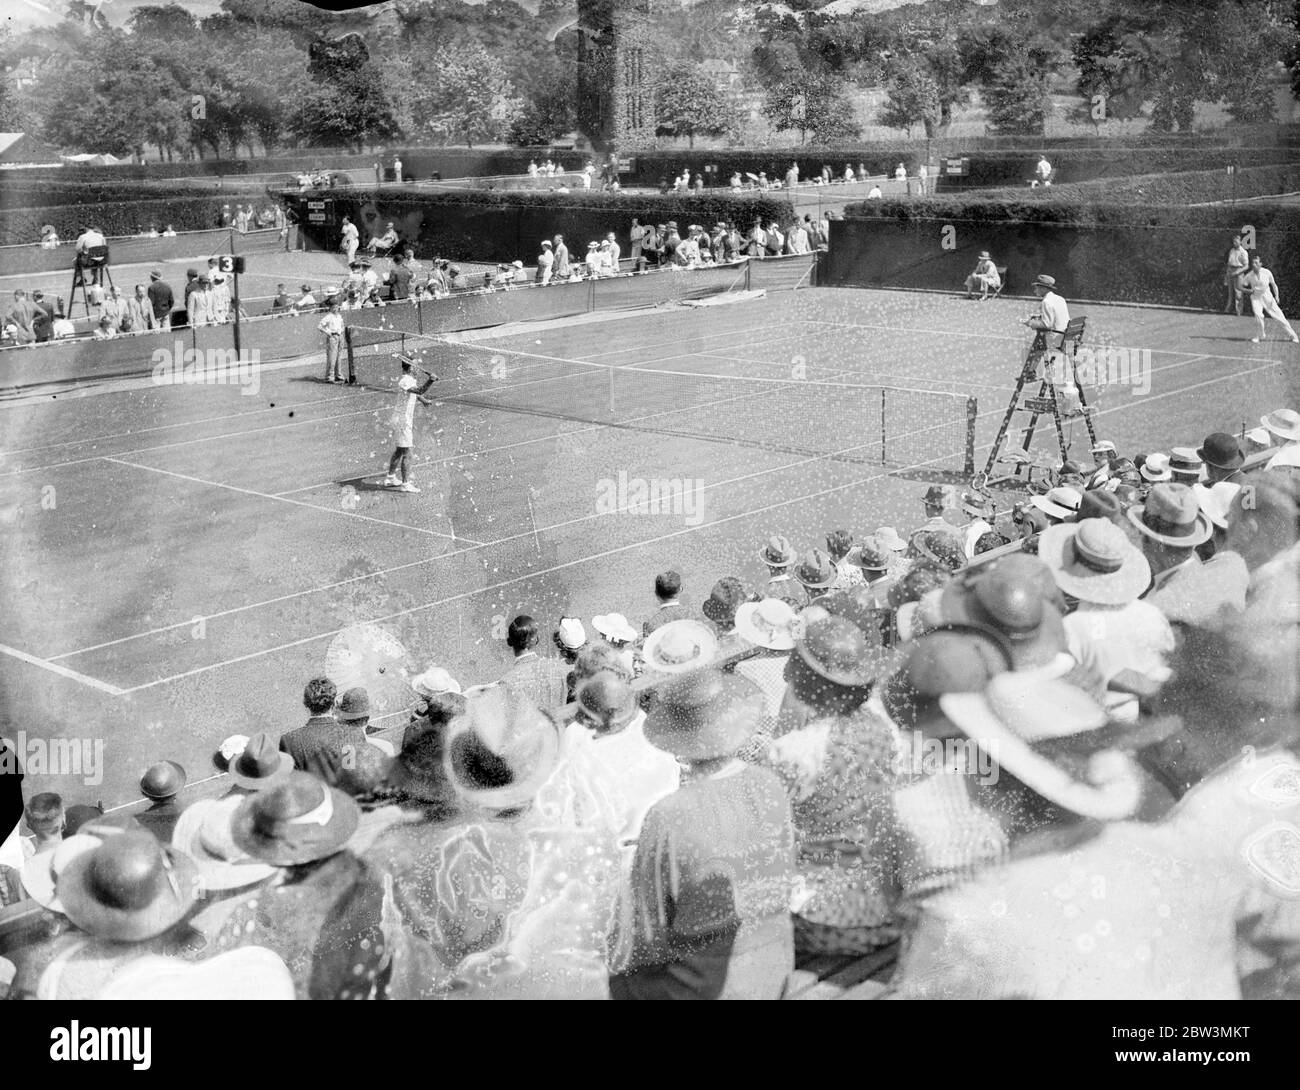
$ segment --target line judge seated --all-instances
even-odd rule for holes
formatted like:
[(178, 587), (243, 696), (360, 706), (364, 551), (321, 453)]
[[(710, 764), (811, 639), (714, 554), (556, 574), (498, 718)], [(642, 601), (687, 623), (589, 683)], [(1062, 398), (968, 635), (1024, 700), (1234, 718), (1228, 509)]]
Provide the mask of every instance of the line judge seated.
[(978, 291), (982, 300), (987, 298), (991, 290), (996, 291), (1001, 285), (1000, 275), (988, 251), (980, 251), (977, 263), (972, 273), (966, 278), (965, 284), (967, 298), (973, 298), (974, 293)]

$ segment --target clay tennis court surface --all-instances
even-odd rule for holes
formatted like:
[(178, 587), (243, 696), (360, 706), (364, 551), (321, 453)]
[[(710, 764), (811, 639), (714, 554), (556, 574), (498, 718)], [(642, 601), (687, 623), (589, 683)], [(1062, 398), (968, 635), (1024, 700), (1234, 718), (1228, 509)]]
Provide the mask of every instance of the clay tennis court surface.
[[(437, 661), (465, 683), (490, 681), (505, 667), (504, 624), (524, 610), (552, 625), (560, 615), (621, 611), (638, 624), (652, 609), (652, 575), (670, 566), (682, 572), (688, 601), (698, 603), (722, 574), (759, 580), (758, 547), (768, 534), (784, 533), (803, 551), (841, 525), (860, 535), (886, 523), (905, 533), (921, 521), (920, 496), (929, 480), (960, 481), (965, 433), (956, 417), (936, 424), (937, 407), (978, 398), (975, 462), (982, 467), (1028, 344), (1026, 299), (977, 303), (937, 294), (805, 288), (722, 306), (651, 311), (472, 338), (473, 346), (416, 344), (447, 400), (417, 414), (414, 478), (424, 491), (408, 496), (378, 486), (388, 458), (398, 365), (386, 351), (362, 357), (357, 388), (325, 385), (313, 360), (263, 370), (255, 395), (227, 385), (157, 386), (146, 380), (86, 396), (37, 399), (0, 408), (0, 494), (7, 601), (0, 623), (0, 734), (104, 739), (104, 783), (42, 778), (42, 788), (113, 805), (133, 799), (141, 769), (161, 756), (181, 761), (193, 781), (212, 774), (211, 753), (225, 735), (263, 730), (276, 735), (302, 722), (301, 689), (348, 626), (372, 621), (392, 635), (416, 669)], [(1087, 341), (1149, 352), (1149, 371), (1100, 392), (1098, 430), (1127, 453), (1198, 442), (1208, 431), (1253, 426), (1269, 408), (1300, 403), (1300, 349), (1277, 339), (1253, 346), (1249, 319), (1153, 309), (1073, 305), (1089, 318)], [(913, 422), (890, 421), (886, 462), (879, 460), (880, 404), (871, 384), (917, 391)], [(627, 509), (638, 482), (665, 482), (660, 510)], [(401, 681), (379, 694), (381, 726), (402, 721)], [(1086, 432), (1073, 424), (1074, 453), (1087, 459)], [(378, 326), (381, 310), (358, 317)]]

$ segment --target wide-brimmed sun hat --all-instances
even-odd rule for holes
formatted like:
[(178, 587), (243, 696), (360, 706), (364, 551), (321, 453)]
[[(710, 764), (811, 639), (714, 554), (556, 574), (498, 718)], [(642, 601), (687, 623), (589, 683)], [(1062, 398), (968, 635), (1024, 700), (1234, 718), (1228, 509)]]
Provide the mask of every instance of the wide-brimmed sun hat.
[(707, 665), (718, 655), (718, 639), (710, 625), (690, 618), (682, 618), (662, 625), (646, 636), (642, 653), (646, 667), (660, 673), (681, 673)]
[(766, 598), (758, 602), (748, 602), (739, 606), (736, 611), (735, 626), (737, 634), (750, 643), (772, 650), (788, 651), (793, 649), (800, 633), (799, 616), (787, 601), (773, 598)]
[(454, 721), (447, 741), (445, 768), (454, 790), (469, 805), (495, 811), (512, 809), (530, 802), (554, 770), (559, 758), (559, 734), (553, 721), (528, 699), (500, 682), (468, 691), (466, 713)]
[(64, 909), (56, 894), (56, 888), (59, 877), (71, 861), (84, 852), (94, 849), (102, 843), (102, 838), (83, 834), (75, 834), (67, 837), (51, 850), (39, 853), (29, 858), (24, 862), (21, 873), (22, 884), (29, 897), (45, 908), (62, 915)]
[(597, 633), (609, 641), (619, 643), (629, 643), (635, 641), (639, 635), (623, 614), (616, 613), (594, 616), (592, 623)]
[(1130, 508), (1127, 513), (1130, 520), (1142, 534), (1164, 544), (1177, 547), (1191, 548), (1208, 540), (1213, 532), (1209, 519), (1203, 513), (1191, 488), (1181, 484), (1158, 484), (1151, 489), (1145, 504)]
[(727, 675), (716, 669), (704, 668), (682, 676), (661, 686), (647, 717), (644, 736), (657, 748), (689, 760), (702, 760), (735, 755), (748, 742), (759, 725), (765, 706), (762, 690), (752, 681), (736, 675)]
[(1262, 426), (1273, 435), (1288, 441), (1300, 441), (1300, 412), (1287, 408), (1281, 408), (1264, 415), (1260, 418)]
[(1079, 490), (1065, 486), (1051, 488), (1045, 495), (1034, 495), (1030, 500), (1031, 505), (1051, 517), (1062, 520), (1077, 516), (1083, 495)]
[(1172, 480), (1173, 472), (1170, 463), (1170, 456), (1161, 452), (1155, 452), (1147, 456), (1139, 471), (1142, 478), (1151, 483), (1162, 483)]
[(262, 881), (277, 872), (276, 866), (252, 858), (234, 842), (232, 820), (246, 797), (236, 794), (217, 799), (199, 800), (187, 807), (178, 820), (172, 834), (172, 846), (192, 859), (198, 867), (202, 888), (211, 891), (224, 891), (242, 888)]
[(437, 666), (431, 666), (413, 679), (411, 683), (412, 688), (419, 696), (430, 697), (448, 693), (461, 693), (460, 685), (445, 668)]
[(1140, 549), (1133, 545), (1124, 530), (1112, 521), (1101, 518), (1090, 518), (1077, 523), (1052, 526), (1041, 533), (1037, 556), (1052, 572), (1059, 587), (1067, 594), (1079, 600), (1101, 605), (1122, 605), (1135, 600), (1146, 590), (1151, 580), (1150, 565)]
[(845, 617), (832, 615), (809, 625), (796, 646), (793, 657), (818, 677), (842, 687), (862, 687), (871, 685), (880, 676), (883, 657), (878, 646), (874, 646), (863, 629)]
[(1141, 802), (1142, 782), (1132, 762), (1117, 752), (1094, 753), (1089, 763), (1089, 780), (1076, 779), (1066, 769), (1033, 749), (1034, 744), (1083, 734), (1106, 726), (1106, 711), (1081, 689), (1059, 679), (1048, 679), (1032, 673), (1004, 673), (992, 678), (982, 693), (948, 693), (938, 698), (944, 715), (1003, 768), (1045, 798), (1081, 816), (1102, 820), (1120, 820), (1130, 816)]
[(199, 889), (198, 870), (193, 861), (144, 830), (129, 830), (108, 836), (95, 847), (74, 856), (57, 877), (57, 896), (68, 919), (82, 930), (96, 937), (118, 942), (139, 942), (162, 934), (183, 919), (194, 904)]
[(294, 771), (282, 784), (246, 797), (230, 820), (233, 842), (247, 854), (260, 861), (280, 866), (292, 866), (327, 858), (339, 850), (356, 829), (360, 816), (358, 805), (348, 795), (307, 773)]

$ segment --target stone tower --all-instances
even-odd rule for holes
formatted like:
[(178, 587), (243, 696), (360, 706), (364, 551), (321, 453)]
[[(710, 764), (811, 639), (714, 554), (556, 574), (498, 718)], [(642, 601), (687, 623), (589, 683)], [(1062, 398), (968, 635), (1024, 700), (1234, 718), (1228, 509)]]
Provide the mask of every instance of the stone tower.
[(657, 74), (658, 52), (652, 17), (657, 0), (578, 0), (579, 21), (578, 126), (597, 150), (621, 150), (651, 143), (654, 138), (654, 84)]

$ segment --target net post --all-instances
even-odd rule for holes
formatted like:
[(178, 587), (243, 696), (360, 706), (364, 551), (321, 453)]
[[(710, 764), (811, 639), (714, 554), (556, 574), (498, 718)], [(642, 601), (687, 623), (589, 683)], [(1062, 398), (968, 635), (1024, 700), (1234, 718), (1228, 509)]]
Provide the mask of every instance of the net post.
[(978, 415), (978, 402), (976, 397), (968, 396), (966, 400), (966, 424), (964, 474), (967, 478), (973, 478), (975, 471), (975, 439), (976, 423)]
[(607, 366), (608, 380), (608, 412), (609, 420), (611, 424), (615, 422), (615, 391), (614, 370), (614, 366)]
[(881, 465), (887, 464), (886, 404), (887, 387), (881, 386), (880, 391), (881, 457)]
[(353, 340), (353, 330), (351, 326), (345, 324), (344, 337), (349, 375), (355, 375), (355, 358)]
[(416, 301), (417, 323), (417, 331), (421, 334), (423, 334), (423, 305), (421, 300), (417, 299)]
[(745, 270), (745, 286), (744, 290), (748, 293), (751, 289), (751, 274), (753, 257), (746, 259)]

